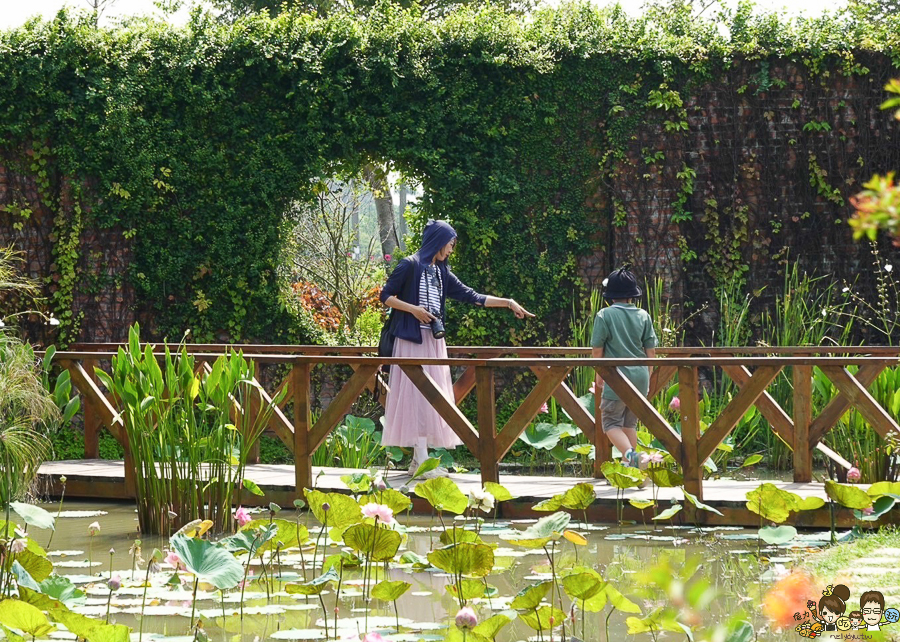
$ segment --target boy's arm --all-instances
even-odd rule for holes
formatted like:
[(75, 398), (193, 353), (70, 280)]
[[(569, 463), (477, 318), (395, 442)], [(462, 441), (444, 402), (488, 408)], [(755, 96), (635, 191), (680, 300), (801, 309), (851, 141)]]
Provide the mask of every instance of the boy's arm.
[[(603, 387), (604, 383), (602, 379), (599, 374), (595, 370), (595, 389), (594, 393), (595, 395), (599, 394)], [(604, 347), (593, 347), (591, 354), (592, 358), (603, 358), (604, 354)]]

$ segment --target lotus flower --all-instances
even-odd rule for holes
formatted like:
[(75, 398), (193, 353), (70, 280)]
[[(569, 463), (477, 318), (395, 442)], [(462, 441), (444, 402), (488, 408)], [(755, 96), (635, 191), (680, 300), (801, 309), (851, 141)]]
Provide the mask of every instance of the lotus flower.
[(381, 492), (387, 489), (387, 485), (382, 476), (379, 475), (374, 481), (373, 485), (376, 491)]
[(495, 498), (491, 493), (484, 489), (476, 489), (469, 491), (469, 497), (468, 506), (473, 507), (487, 513), (493, 510), (495, 502)]
[(861, 475), (860, 471), (857, 467), (853, 466), (848, 470), (847, 475), (847, 480), (851, 482), (856, 482), (861, 479)]
[(120, 589), (122, 584), (121, 578), (117, 573), (109, 579), (107, 583), (110, 591), (116, 591)]
[(539, 413), (547, 413), (550, 411), (549, 410), (547, 402), (544, 402), (541, 407), (539, 411)]
[(386, 505), (374, 503), (364, 504), (361, 509), (364, 516), (366, 517), (373, 518), (385, 524), (390, 524), (394, 521), (392, 509)]
[(388, 254), (385, 254), (384, 256), (384, 260), (388, 262), (390, 262), (392, 259), (392, 255)]
[(680, 399), (678, 396), (674, 396), (671, 400), (669, 404), (669, 408), (672, 410), (676, 411), (680, 409)]
[(460, 629), (466, 631), (473, 629), (478, 623), (476, 615), (472, 608), (468, 607), (463, 607), (458, 612), (455, 618), (456, 626)]
[(241, 527), (252, 521), (252, 519), (247, 509), (240, 505), (236, 510), (234, 514), (235, 519)]
[(25, 540), (17, 538), (10, 543), (10, 551), (15, 554), (23, 553), (27, 548), (27, 544)]
[(388, 642), (377, 632), (370, 632), (365, 634), (362, 638), (362, 642)]
[(89, 535), (93, 536), (99, 533), (101, 529), (99, 522), (96, 521), (91, 523), (88, 527)]
[(180, 557), (174, 552), (168, 552), (164, 560), (168, 564), (177, 569), (181, 562)]

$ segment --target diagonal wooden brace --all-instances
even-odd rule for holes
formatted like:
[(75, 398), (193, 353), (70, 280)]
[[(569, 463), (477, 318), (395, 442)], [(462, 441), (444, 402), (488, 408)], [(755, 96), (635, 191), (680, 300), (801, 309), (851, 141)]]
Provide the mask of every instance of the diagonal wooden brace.
[(69, 371), (72, 383), (83, 395), (86, 404), (90, 404), (101, 420), (103, 424), (120, 444), (125, 444), (125, 436), (123, 432), (123, 423), (121, 417), (104, 394), (78, 361), (62, 360), (59, 364)]
[(599, 366), (595, 369), (606, 384), (610, 386), (613, 390), (626, 405), (648, 429), (653, 434), (659, 439), (669, 453), (678, 458), (681, 452), (681, 438), (643, 394), (635, 388), (633, 384), (615, 368)]
[[(564, 382), (557, 387), (552, 396), (558, 401), (560, 405), (582, 431), (587, 436), (591, 435), (594, 429), (595, 422), (594, 418), (582, 405), (567, 384)], [(541, 371), (548, 369), (534, 366), (530, 370), (540, 377)]]
[(855, 378), (842, 366), (824, 366), (820, 369), (850, 401), (868, 423), (885, 439), (891, 433), (896, 435), (900, 434), (900, 427), (888, 413), (878, 403), (870, 394), (862, 383)]
[(455, 432), (476, 458), (480, 457), (479, 435), (469, 421), (456, 406), (451, 399), (447, 398), (444, 393), (437, 385), (433, 378), (427, 373), (422, 365), (401, 365), (402, 370), (438, 413)]
[[(809, 437), (810, 443), (818, 443), (824, 436), (850, 408), (853, 402), (838, 386), (839, 394), (831, 400), (815, 419), (811, 423), (809, 429)], [(863, 364), (854, 377), (864, 388), (868, 388), (888, 366), (888, 362)], [(837, 387), (837, 382), (832, 381)]]
[(496, 453), (498, 461), (502, 459), (522, 433), (540, 411), (541, 407), (570, 372), (571, 368), (554, 366), (537, 373), (539, 381), (529, 394), (509, 419), (499, 433), (497, 437)]
[(669, 383), (677, 372), (677, 366), (659, 365), (651, 372), (649, 391), (647, 397), (652, 400), (655, 397), (667, 387)]
[(366, 387), (370, 379), (375, 373), (378, 367), (377, 365), (361, 365), (351, 376), (337, 395), (325, 409), (310, 431), (309, 440), (309, 452), (313, 454), (325, 440), (328, 435), (348, 412), (361, 393)]
[(755, 404), (757, 400), (783, 368), (779, 366), (760, 366), (752, 375), (749, 380), (740, 386), (740, 390), (731, 400), (700, 438), (698, 448), (699, 458), (701, 462), (706, 460), (721, 442), (734, 428), (747, 411)]

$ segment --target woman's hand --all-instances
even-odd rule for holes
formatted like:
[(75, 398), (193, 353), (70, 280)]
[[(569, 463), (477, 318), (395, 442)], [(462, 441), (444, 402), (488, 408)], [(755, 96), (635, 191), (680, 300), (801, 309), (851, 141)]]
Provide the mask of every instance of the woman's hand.
[(509, 298), (509, 307), (512, 311), (515, 316), (520, 319), (527, 317), (534, 317), (535, 315), (526, 310), (526, 309), (513, 300)]
[(421, 306), (412, 306), (409, 311), (420, 323), (425, 324), (429, 324), (435, 317), (425, 308)]

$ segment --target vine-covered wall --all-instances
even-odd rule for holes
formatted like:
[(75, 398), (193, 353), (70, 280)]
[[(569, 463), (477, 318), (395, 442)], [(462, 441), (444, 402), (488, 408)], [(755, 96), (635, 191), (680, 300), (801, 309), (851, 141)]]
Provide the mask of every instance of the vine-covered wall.
[(450, 219), (461, 235), (453, 268), (481, 291), (514, 297), (538, 314), (539, 322), (516, 322), (494, 311), (454, 308), (450, 321), (459, 342), (507, 344), (560, 338), (573, 301), (612, 267), (630, 258), (645, 275), (664, 274), (676, 299), (699, 302), (723, 279), (739, 273), (753, 289), (775, 280), (787, 247), (811, 269), (849, 279), (866, 249), (851, 244), (846, 199), (870, 173), (900, 167), (900, 137), (879, 109), (882, 85), (897, 69), (898, 20), (872, 26), (837, 17), (785, 24), (770, 16), (753, 17), (745, 4), (720, 27), (676, 13), (629, 18), (619, 11), (572, 4), (522, 20), (494, 9), (464, 10), (436, 23), (388, 6), (365, 21), (341, 14), (323, 21), (300, 15), (250, 18), (228, 26), (199, 13), (185, 29), (140, 20), (109, 30), (66, 16), (0, 34), (0, 239), (25, 251), (27, 271), (45, 280), (49, 306), (62, 323), (49, 340), (119, 340), (135, 318), (155, 336), (178, 340), (189, 327), (195, 340), (307, 341), (312, 333), (279, 297), (279, 248), (289, 203), (312, 197), (318, 179), (360, 169), (367, 161), (388, 162), (422, 183), (425, 191), (413, 229), (432, 216)]

